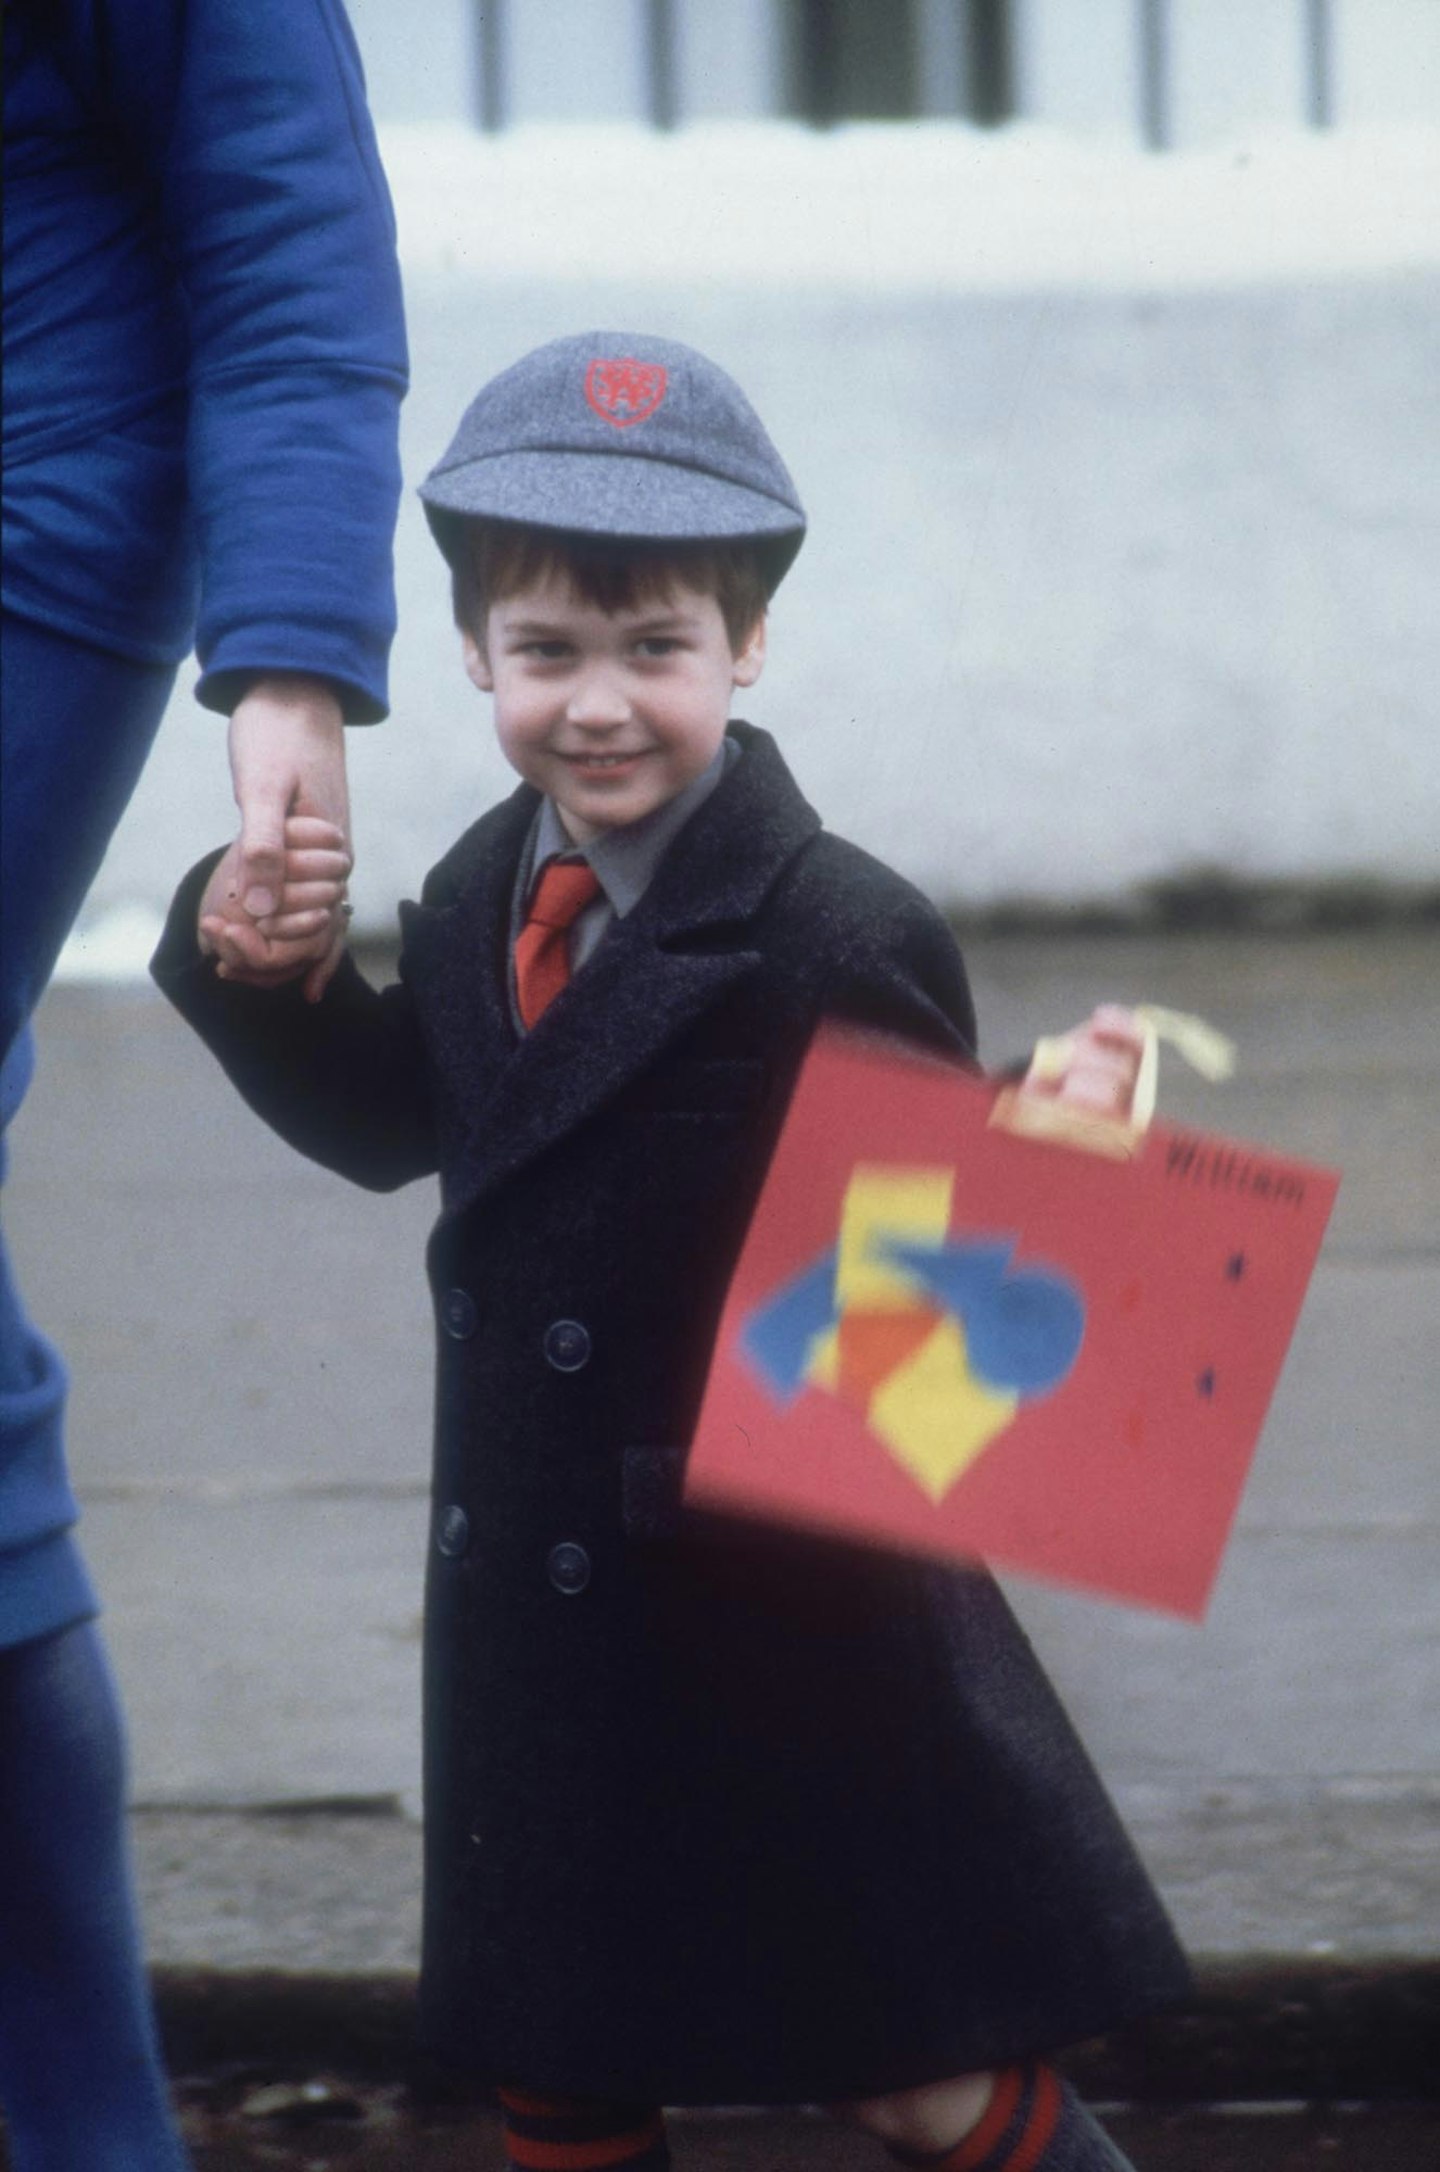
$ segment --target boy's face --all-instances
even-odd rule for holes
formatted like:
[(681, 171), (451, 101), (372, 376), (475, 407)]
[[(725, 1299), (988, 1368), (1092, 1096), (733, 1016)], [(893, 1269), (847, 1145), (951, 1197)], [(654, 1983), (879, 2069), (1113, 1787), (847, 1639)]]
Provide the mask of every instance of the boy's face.
[(470, 630), (462, 633), (467, 671), (477, 687), (493, 694), (496, 731), (505, 756), (524, 779), (553, 799), (567, 833), (580, 845), (604, 830), (635, 822), (664, 804), (708, 767), (723, 741), (733, 687), (754, 684), (764, 660), (764, 619), (759, 621), (738, 655), (733, 652), (716, 598), (677, 583), (661, 595), (610, 613), (580, 596), (566, 573), (557, 569), (488, 609), (483, 646)]

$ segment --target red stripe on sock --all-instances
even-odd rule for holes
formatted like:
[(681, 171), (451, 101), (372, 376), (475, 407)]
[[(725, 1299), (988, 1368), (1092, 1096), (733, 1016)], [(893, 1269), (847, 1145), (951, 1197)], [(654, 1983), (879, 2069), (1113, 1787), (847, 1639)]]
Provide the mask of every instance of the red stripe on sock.
[(980, 2121), (941, 2162), (941, 2172), (990, 2172), (988, 2161), (992, 2152), (1004, 2136), (1020, 2103), (1025, 2079), (1025, 2070), (1019, 2067), (1002, 2069), (997, 2075), (991, 2100)]
[(1034, 2172), (1049, 2145), (1059, 2121), (1063, 2102), (1062, 2084), (1052, 2068), (1044, 2067), (1038, 2072), (1033, 2103), (1023, 2132), (1015, 2148), (995, 2172)]
[(508, 2130), (506, 2136), (506, 2151), (513, 2163), (530, 2172), (598, 2172), (639, 2157), (659, 2146), (664, 2136), (661, 2122), (655, 2118), (639, 2128), (580, 2142), (547, 2141)]

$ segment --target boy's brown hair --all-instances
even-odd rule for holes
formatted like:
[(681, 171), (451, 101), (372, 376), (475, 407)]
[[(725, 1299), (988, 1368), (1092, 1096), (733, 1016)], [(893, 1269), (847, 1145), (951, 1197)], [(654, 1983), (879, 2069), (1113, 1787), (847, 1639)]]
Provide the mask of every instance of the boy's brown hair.
[(558, 572), (568, 576), (581, 598), (610, 614), (663, 598), (677, 585), (716, 598), (732, 652), (738, 656), (766, 609), (772, 582), (766, 579), (764, 548), (748, 541), (658, 542), (614, 538), (478, 519), (467, 519), (451, 552), (453, 612), (458, 626), (483, 645), (489, 607)]

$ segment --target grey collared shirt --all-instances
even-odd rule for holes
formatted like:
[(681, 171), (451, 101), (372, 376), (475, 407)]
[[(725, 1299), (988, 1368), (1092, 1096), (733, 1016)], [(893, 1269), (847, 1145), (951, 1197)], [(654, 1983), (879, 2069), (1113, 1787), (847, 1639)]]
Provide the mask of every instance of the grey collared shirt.
[(635, 823), (601, 832), (583, 847), (573, 844), (550, 797), (542, 800), (522, 850), (511, 902), (508, 981), (511, 1016), (518, 1032), (526, 1032), (516, 1001), (513, 953), (535, 887), (548, 862), (556, 858), (590, 865), (600, 885), (599, 895), (577, 918), (569, 935), (569, 962), (572, 975), (584, 966), (614, 920), (624, 918), (639, 902), (665, 854), (683, 826), (711, 794), (741, 751), (738, 743), (727, 735), (708, 768), (678, 793)]

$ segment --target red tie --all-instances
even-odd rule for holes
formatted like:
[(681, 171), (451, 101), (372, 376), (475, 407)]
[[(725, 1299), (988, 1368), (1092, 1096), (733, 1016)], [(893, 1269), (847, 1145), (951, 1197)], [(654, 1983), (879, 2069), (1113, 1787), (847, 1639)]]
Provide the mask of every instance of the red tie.
[(525, 1028), (531, 1029), (567, 983), (569, 978), (568, 936), (574, 921), (601, 892), (598, 880), (588, 863), (549, 860), (532, 897), (526, 921), (516, 941), (514, 955), (517, 1004)]

